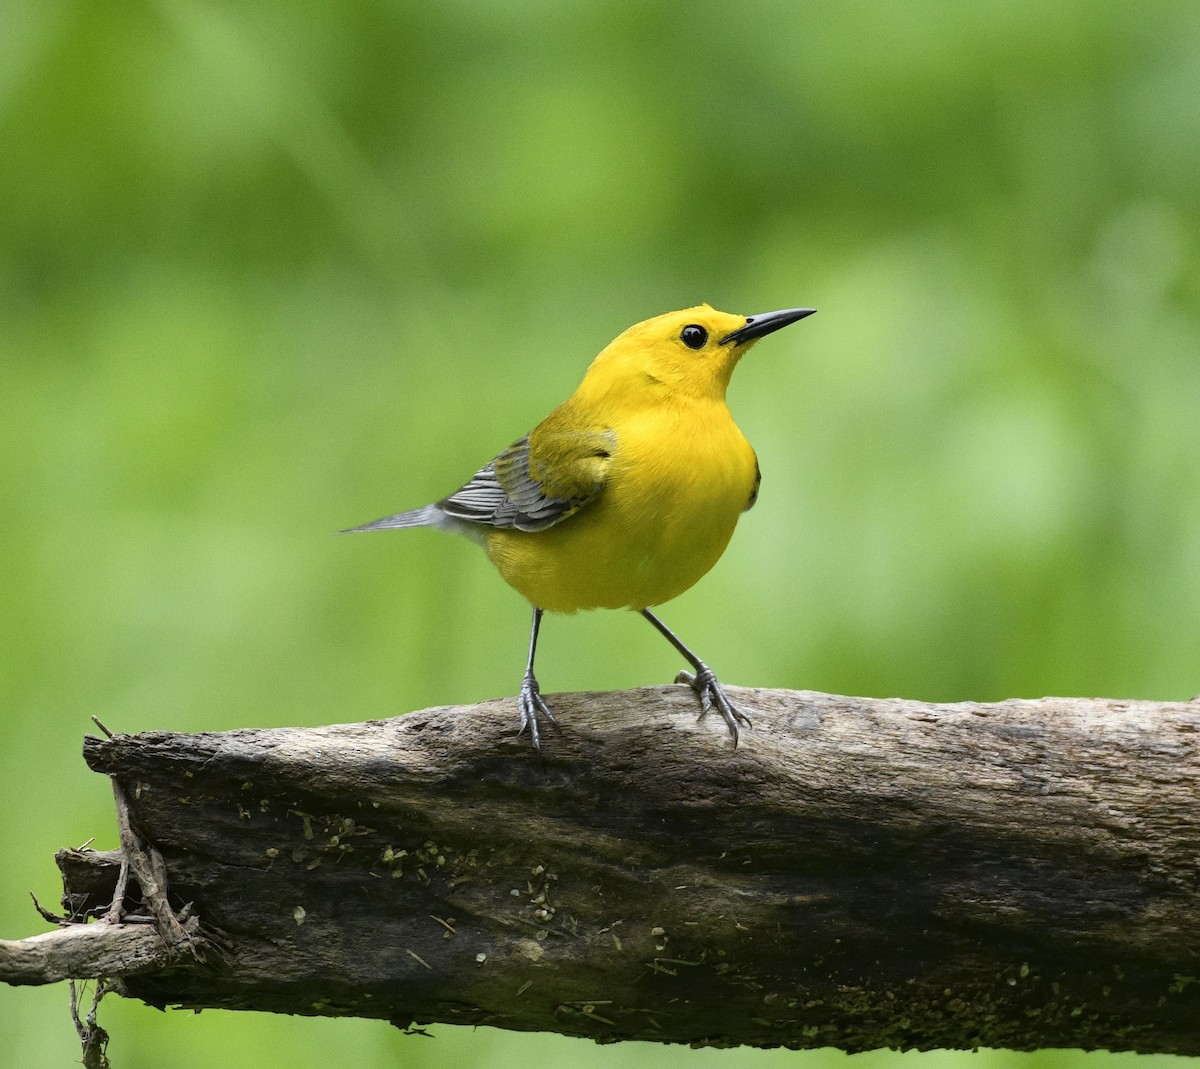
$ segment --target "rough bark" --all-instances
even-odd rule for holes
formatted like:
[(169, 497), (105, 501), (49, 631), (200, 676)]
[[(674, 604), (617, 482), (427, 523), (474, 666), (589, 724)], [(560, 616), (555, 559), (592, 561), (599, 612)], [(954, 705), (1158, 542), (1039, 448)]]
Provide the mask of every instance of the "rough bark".
[[(804, 1047), (1077, 1047), (1200, 1055), (1200, 704), (1065, 699), (948, 705), (729, 688), (755, 725), (735, 750), (717, 716), (697, 722), (692, 692), (681, 687), (558, 697), (540, 760), (513, 733), (513, 701), (421, 711), (395, 720), (308, 729), (248, 730), (192, 735), (156, 733), (85, 740), (87, 763), (116, 780), (138, 839), (163, 862), (171, 905), (193, 904), (183, 928), (208, 934), (208, 955), (180, 954), (177, 932), (152, 953), (149, 925), (92, 923), (37, 938), (56, 952), (31, 967), (28, 940), (0, 946), (0, 980), (45, 983), (65, 976), (120, 976), (124, 992), (152, 1004), (388, 1018), (397, 1024), (451, 1022), (619, 1039)], [(73, 852), (60, 855), (71, 911), (105, 913), (118, 876), (119, 856)], [(81, 940), (76, 961), (64, 963), (55, 940)]]

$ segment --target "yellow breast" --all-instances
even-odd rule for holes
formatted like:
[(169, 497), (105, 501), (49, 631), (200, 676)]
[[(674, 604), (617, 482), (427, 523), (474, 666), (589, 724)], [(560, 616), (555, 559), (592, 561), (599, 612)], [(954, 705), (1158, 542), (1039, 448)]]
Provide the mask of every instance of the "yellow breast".
[(756, 466), (753, 450), (734, 423), (723, 400), (706, 400), (653, 408), (629, 416), (613, 427), (617, 439), (608, 476), (596, 500), (553, 527), (535, 533), (496, 528), (487, 532), (487, 553), (504, 578), (534, 605), (558, 613), (595, 608), (644, 608), (667, 602), (691, 586), (715, 564), (725, 549), (755, 486)]

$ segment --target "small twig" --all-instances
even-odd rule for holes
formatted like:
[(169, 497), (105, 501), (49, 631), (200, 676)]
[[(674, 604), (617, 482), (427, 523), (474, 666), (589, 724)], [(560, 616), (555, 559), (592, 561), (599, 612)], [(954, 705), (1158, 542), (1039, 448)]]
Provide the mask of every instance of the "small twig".
[(36, 910), (43, 919), (49, 923), (60, 926), (71, 923), (67, 918), (53, 913), (46, 909), (41, 905), (33, 891), (30, 891), (30, 895)]
[(433, 1038), (432, 1034), (426, 1029), (410, 1025), (406, 1026), (395, 1026), (400, 1028), (403, 1035), (408, 1036), (422, 1036), (426, 1038)]
[(108, 982), (102, 979), (97, 980), (92, 1005), (84, 1020), (79, 1019), (79, 998), (74, 978), (69, 983), (70, 1013), (81, 1044), (82, 1052), (82, 1063), (85, 1069), (110, 1069), (110, 1064), (107, 1058), (106, 1049), (109, 1039), (108, 1032), (96, 1023), (99, 1003), (109, 988)]
[(133, 829), (130, 816), (128, 799), (118, 779), (113, 776), (112, 781), (122, 853), (122, 862), (116, 892), (109, 910), (103, 919), (112, 923), (119, 923), (124, 913), (124, 900), (130, 871), (136, 877), (141, 889), (144, 903), (154, 917), (158, 932), (168, 946), (174, 948), (186, 943), (197, 954), (198, 948), (184, 928), (168, 901), (166, 869), (162, 856), (151, 844), (143, 842)]
[(97, 727), (103, 732), (106, 737), (110, 739), (114, 737), (114, 733), (93, 714), (90, 718)]
[[(125, 914), (125, 900), (127, 892), (130, 861), (129, 854), (124, 848), (124, 835), (122, 831), (122, 852), (119, 873), (113, 897), (108, 910), (103, 915), (101, 919), (108, 923), (121, 923)], [(120, 822), (119, 811), (118, 809), (118, 821)]]

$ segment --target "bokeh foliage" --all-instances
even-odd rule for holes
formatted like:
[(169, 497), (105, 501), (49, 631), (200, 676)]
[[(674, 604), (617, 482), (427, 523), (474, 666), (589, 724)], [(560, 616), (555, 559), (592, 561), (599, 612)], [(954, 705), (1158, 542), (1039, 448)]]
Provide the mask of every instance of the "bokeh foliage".
[[(108, 787), (81, 766), (78, 743), (93, 712), (120, 731), (348, 721), (515, 692), (528, 613), (472, 546), (427, 532), (334, 539), (331, 531), (440, 496), (534, 423), (572, 388), (592, 354), (630, 322), (703, 300), (742, 313), (811, 303), (821, 314), (765, 343), (738, 369), (730, 402), (763, 461), (764, 491), (719, 568), (663, 614), (730, 682), (948, 700), (1062, 693), (1183, 699), (1200, 690), (1200, 104), (1200, 8), (1191, 1), (975, 0), (971, 3), (595, 2), (223, 2), (219, 0), (45, 0), (6, 6), (0, 45), (0, 485), (6, 521), (0, 525), (0, 935), (36, 930), (25, 892), (56, 902), (52, 849), (91, 837), (114, 846)], [(439, 1028), (435, 1043), (370, 1023), (166, 1014), (110, 1000), (102, 1009), (120, 1065), (517, 1065), (536, 1059), (609, 1067), (837, 1065), (837, 1053), (680, 1051)], [(539, 672), (549, 692), (668, 681), (676, 660), (639, 620), (596, 614), (547, 623)], [(76, 1058), (62, 991), (0, 990), (0, 1033), (12, 1064), (37, 1069)], [(857, 1066), (1110, 1066), (1115, 1055), (861, 1055)]]

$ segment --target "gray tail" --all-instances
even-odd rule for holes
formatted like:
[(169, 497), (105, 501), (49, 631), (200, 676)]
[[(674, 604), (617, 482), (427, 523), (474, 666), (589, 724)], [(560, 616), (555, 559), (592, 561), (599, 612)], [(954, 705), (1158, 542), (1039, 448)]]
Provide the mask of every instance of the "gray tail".
[(382, 518), (366, 524), (345, 529), (337, 533), (349, 533), (365, 531), (440, 525), (440, 510), (433, 504)]

